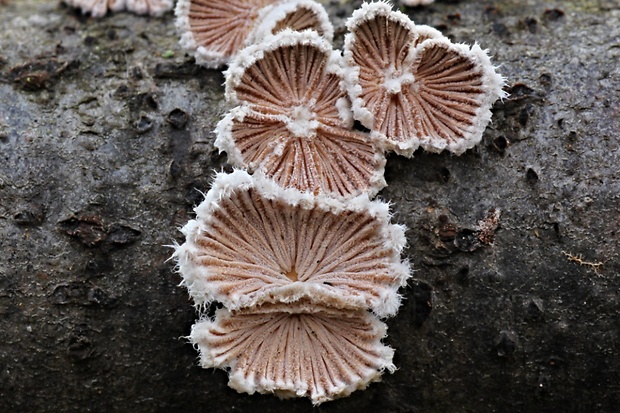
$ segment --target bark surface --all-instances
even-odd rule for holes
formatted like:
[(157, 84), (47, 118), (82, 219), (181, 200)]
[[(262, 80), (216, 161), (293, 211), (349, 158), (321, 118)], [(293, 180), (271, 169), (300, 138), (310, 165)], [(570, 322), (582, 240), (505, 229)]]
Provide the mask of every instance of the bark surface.
[[(201, 69), (179, 49), (172, 12), (158, 19), (119, 13), (96, 21), (55, 1), (11, 0), (0, 4), (0, 412), (212, 411), (311, 412), (308, 399), (280, 401), (276, 397), (239, 394), (227, 387), (226, 372), (200, 369), (196, 352), (185, 338), (198, 317), (165, 246), (182, 240), (179, 230), (209, 187), (213, 171), (226, 168), (226, 156), (213, 149), (213, 128), (226, 111), (221, 71)], [(546, 1), (541, 0), (439, 1), (424, 8), (402, 8), (417, 23), (434, 25), (455, 41), (486, 47), (508, 82), (509, 98), (494, 105), (494, 117), (479, 146), (459, 157), (416, 152), (412, 160), (390, 155), (386, 169), (387, 186), (379, 197), (393, 204), (394, 221), (408, 226), (408, 256), (415, 270), (399, 314), (389, 321), (387, 344), (395, 348), (398, 371), (347, 398), (323, 404), (316, 411), (337, 412), (615, 412), (620, 402), (620, 241), (620, 6), (617, 0)], [(337, 31), (336, 46), (341, 47), (345, 20), (360, 1), (327, 3)]]

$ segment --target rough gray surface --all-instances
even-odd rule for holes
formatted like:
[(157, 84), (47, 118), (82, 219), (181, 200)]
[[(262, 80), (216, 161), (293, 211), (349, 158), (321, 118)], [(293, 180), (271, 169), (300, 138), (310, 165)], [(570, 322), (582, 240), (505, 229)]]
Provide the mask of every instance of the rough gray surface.
[[(122, 13), (95, 21), (53, 1), (13, 0), (0, 7), (0, 412), (219, 411), (299, 412), (312, 410), (308, 400), (281, 401), (271, 396), (244, 396), (226, 387), (226, 372), (199, 369), (195, 350), (184, 339), (197, 316), (163, 246), (181, 238), (177, 229), (191, 217), (191, 208), (208, 188), (212, 170), (222, 168), (226, 159), (213, 150), (213, 127), (225, 111), (221, 73), (198, 68), (178, 49), (172, 14), (154, 20)], [(615, 412), (620, 402), (620, 246), (620, 138), (620, 6), (617, 0), (549, 1), (536, 0), (438, 1), (430, 7), (405, 9), (417, 23), (433, 24), (456, 41), (477, 42), (490, 51), (508, 81), (511, 97), (494, 107), (494, 120), (479, 146), (460, 157), (417, 152), (412, 160), (390, 155), (386, 171), (388, 186), (379, 196), (393, 203), (395, 221), (407, 225), (410, 248), (406, 251), (416, 270), (400, 313), (389, 321), (388, 343), (396, 349), (397, 372), (350, 397), (321, 405), (316, 412)], [(342, 41), (344, 20), (360, 2), (330, 2), (330, 10)], [(494, 209), (502, 210), (498, 228), (481, 232), (480, 222)]]

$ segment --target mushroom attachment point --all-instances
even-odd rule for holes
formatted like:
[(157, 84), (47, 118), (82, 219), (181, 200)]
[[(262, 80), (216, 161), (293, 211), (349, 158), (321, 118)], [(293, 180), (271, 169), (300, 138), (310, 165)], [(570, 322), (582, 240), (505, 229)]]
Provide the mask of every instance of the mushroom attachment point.
[(315, 405), (336, 398), (346, 396), (356, 390), (365, 388), (368, 384), (379, 379), (384, 369), (393, 372), (395, 368), (392, 362), (393, 349), (382, 344), (381, 340), (386, 334), (387, 326), (367, 311), (349, 311), (317, 306), (301, 302), (292, 304), (270, 304), (232, 312), (226, 309), (217, 310), (214, 320), (203, 320), (193, 326), (190, 339), (200, 350), (202, 367), (208, 368), (214, 367), (229, 369), (229, 386), (240, 392), (255, 393), (274, 393), (282, 398), (295, 397), (309, 397)]
[(365, 3), (346, 23), (350, 33), (345, 37), (344, 58), (347, 71), (346, 83), (355, 116), (372, 134), (385, 150), (392, 150), (401, 155), (410, 156), (420, 146), (430, 152), (449, 151), (459, 155), (476, 145), (481, 140), (483, 132), (491, 118), (491, 106), (498, 99), (506, 96), (502, 89), (505, 80), (497, 73), (488, 56), (477, 44), (471, 47), (461, 44), (454, 44), (435, 29), (425, 26), (416, 25), (405, 15), (392, 9), (387, 3)]
[(204, 305), (217, 300), (232, 311), (268, 303), (293, 303), (303, 299), (318, 306), (328, 306), (335, 309), (364, 310), (369, 309), (381, 317), (395, 315), (400, 304), (398, 288), (404, 285), (409, 275), (409, 266), (399, 258), (406, 241), (403, 227), (389, 223), (389, 205), (376, 201), (369, 201), (365, 195), (345, 201), (283, 188), (259, 174), (251, 176), (239, 169), (231, 174), (218, 174), (204, 201), (195, 209), (197, 217), (182, 228), (187, 240), (175, 252), (183, 282), (198, 305)]
[(315, 193), (328, 193), (334, 196), (351, 197), (364, 193), (373, 196), (386, 184), (383, 176), (385, 161), (383, 152), (366, 133), (353, 130), (353, 119), (350, 104), (343, 82), (342, 58), (326, 40), (313, 31), (296, 32), (286, 29), (271, 37), (264, 42), (244, 49), (226, 72), (226, 94), (228, 99), (239, 104), (217, 125), (215, 146), (228, 154), (229, 160), (234, 166), (262, 171), (281, 185)]

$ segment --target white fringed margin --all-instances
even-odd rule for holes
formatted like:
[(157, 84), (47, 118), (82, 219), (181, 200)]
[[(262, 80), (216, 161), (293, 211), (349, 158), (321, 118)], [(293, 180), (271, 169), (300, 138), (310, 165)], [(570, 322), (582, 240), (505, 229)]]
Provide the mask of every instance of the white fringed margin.
[(420, 139), (420, 146), (427, 151), (437, 153), (447, 150), (458, 156), (477, 145), (481, 140), (484, 132), (492, 116), (491, 107), (496, 100), (505, 98), (507, 94), (503, 89), (506, 80), (495, 71), (486, 50), (481, 49), (477, 43), (472, 46), (452, 43), (445, 39), (430, 39), (423, 42), (415, 48), (414, 55), (419, 57), (426, 49), (439, 46), (448, 50), (452, 50), (469, 60), (481, 74), (483, 93), (480, 97), (479, 106), (476, 111), (472, 124), (465, 135), (460, 140), (447, 142), (443, 139), (435, 139), (431, 137), (424, 137)]
[[(353, 312), (344, 312), (327, 308), (306, 307), (295, 305), (280, 305), (280, 311), (292, 314), (315, 314), (321, 312), (332, 313), (336, 317), (363, 317), (370, 325), (376, 338), (374, 345), (377, 355), (372, 362), (372, 366), (366, 366), (358, 372), (348, 371), (351, 376), (347, 382), (339, 381), (334, 383), (328, 388), (322, 388), (310, 391), (308, 384), (293, 377), (286, 381), (276, 381), (271, 377), (258, 377), (254, 374), (244, 370), (244, 366), (238, 366), (237, 359), (228, 357), (226, 353), (216, 352), (210, 343), (213, 339), (218, 340), (220, 336), (214, 336), (210, 330), (220, 322), (235, 317), (236, 313), (225, 309), (218, 309), (213, 320), (203, 319), (193, 326), (191, 334), (189, 338), (193, 345), (198, 348), (200, 355), (200, 363), (202, 368), (221, 368), (229, 371), (229, 386), (241, 393), (275, 394), (281, 398), (300, 397), (309, 397), (314, 405), (350, 395), (354, 391), (363, 389), (373, 382), (379, 381), (384, 371), (394, 372), (396, 368), (393, 363), (394, 349), (380, 342), (387, 336), (387, 326), (377, 318), (367, 313)], [(329, 382), (329, 377), (320, 382)], [(279, 311), (275, 307), (271, 312)], [(331, 356), (338, 357), (338, 353)]]

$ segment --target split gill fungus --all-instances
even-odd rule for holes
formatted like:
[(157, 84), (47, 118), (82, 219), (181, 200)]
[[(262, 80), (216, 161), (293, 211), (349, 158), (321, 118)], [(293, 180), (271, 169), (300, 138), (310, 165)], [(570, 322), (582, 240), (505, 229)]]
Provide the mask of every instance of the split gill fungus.
[[(394, 371), (392, 348), (382, 343), (387, 326), (379, 319), (396, 315), (402, 299), (398, 291), (411, 275), (408, 263), (400, 257), (406, 243), (404, 227), (392, 224), (388, 204), (372, 199), (384, 186), (385, 153), (391, 151), (410, 157), (417, 148), (439, 153), (445, 150), (458, 155), (478, 144), (491, 116), (490, 106), (503, 96), (504, 78), (497, 73), (487, 54), (477, 45), (455, 44), (431, 27), (416, 24), (384, 2), (365, 3), (348, 19), (343, 53), (332, 48), (333, 28), (323, 7), (314, 1), (244, 0), (232, 3), (219, 0), (180, 0), (175, 10), (182, 46), (195, 57), (197, 64), (213, 68), (226, 66), (225, 97), (233, 107), (216, 126), (215, 144), (237, 171), (217, 174), (203, 202), (195, 210), (197, 216), (182, 228), (186, 240), (174, 253), (183, 282), (202, 314), (192, 329), (190, 341), (199, 349), (202, 367), (227, 369), (230, 387), (244, 393), (272, 393), (282, 397), (308, 397), (315, 404), (345, 396), (379, 379), (384, 371)], [(214, 302), (222, 306), (209, 318), (205, 310)], [(405, 2), (409, 5), (429, 4), (429, 0)], [(356, 120), (370, 132), (354, 129)]]

